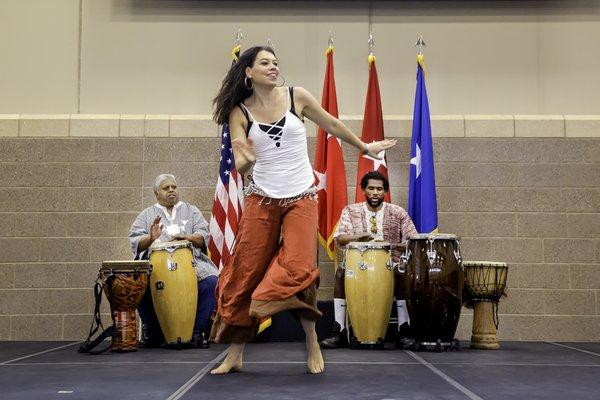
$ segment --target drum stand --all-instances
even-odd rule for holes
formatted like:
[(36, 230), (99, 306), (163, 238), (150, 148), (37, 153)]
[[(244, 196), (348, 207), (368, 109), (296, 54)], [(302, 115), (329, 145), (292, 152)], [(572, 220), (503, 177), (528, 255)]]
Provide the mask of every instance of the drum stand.
[(444, 341), (444, 342), (439, 339), (435, 342), (417, 341), (415, 343), (416, 350), (433, 350), (437, 352), (446, 351), (460, 351), (460, 340), (455, 338), (450, 341)]
[(474, 301), (474, 308), (472, 334), (470, 348), (491, 350), (499, 349), (499, 343), (497, 337), (497, 319), (495, 319), (495, 310), (497, 310), (498, 303), (491, 301)]

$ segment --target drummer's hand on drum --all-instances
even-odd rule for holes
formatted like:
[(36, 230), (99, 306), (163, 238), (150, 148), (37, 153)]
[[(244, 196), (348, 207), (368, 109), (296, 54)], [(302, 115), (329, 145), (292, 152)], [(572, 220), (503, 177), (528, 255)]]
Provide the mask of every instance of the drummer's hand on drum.
[(180, 240), (189, 240), (187, 235), (182, 233), (177, 234), (173, 235), (170, 237), (171, 241)]
[(157, 216), (152, 223), (150, 227), (150, 238), (151, 242), (152, 242), (162, 235), (162, 230), (161, 217)]
[(360, 242), (364, 242), (371, 241), (374, 239), (372, 235), (367, 233), (357, 236), (356, 241)]

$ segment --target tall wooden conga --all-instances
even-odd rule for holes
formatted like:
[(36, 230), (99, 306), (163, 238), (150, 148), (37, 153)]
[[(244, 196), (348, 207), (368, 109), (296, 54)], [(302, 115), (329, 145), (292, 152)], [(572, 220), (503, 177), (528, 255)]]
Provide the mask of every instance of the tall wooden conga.
[(193, 257), (191, 244), (188, 240), (156, 243), (151, 246), (149, 259), (154, 271), (150, 278), (150, 285), (153, 303), (161, 328), (167, 344), (173, 346), (180, 346), (191, 341), (195, 321), (198, 293), (196, 273), (192, 263)]
[(463, 273), (461, 266), (462, 261), (459, 248), (459, 239), (456, 235), (448, 234), (418, 234), (410, 237), (404, 254), (401, 258), (404, 262), (401, 278), (406, 298), (407, 308), (410, 319), (410, 325), (416, 341), (419, 346), (435, 346), (436, 350), (458, 347), (458, 341), (454, 339), (462, 307)]
[(394, 284), (394, 274), (391, 259), (390, 244), (385, 242), (352, 242), (347, 245), (345, 256), (345, 277), (344, 281), (348, 315), (353, 336), (350, 341), (351, 347), (355, 342), (364, 345), (374, 345), (378, 347), (383, 347), (391, 309)]
[(116, 330), (116, 336), (111, 346), (111, 351), (118, 352), (136, 351), (138, 347), (136, 309), (145, 292), (151, 270), (148, 261), (128, 261), (104, 261), (99, 271), (98, 279), (102, 284), (105, 295), (109, 301)]
[(471, 342), (470, 347), (480, 349), (499, 349), (499, 343), (497, 337), (497, 331), (499, 322), (497, 313), (499, 300), (505, 292), (508, 268), (507, 264), (502, 262), (476, 261), (464, 261), (463, 265), (466, 276), (465, 281), (465, 298), (467, 306), (473, 308), (473, 322)]

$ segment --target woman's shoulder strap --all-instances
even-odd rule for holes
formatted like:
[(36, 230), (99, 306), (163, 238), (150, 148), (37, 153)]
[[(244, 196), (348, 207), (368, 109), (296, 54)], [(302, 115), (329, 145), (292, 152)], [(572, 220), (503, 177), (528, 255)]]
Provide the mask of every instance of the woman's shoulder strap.
[(289, 90), (290, 104), (290, 112), (300, 119), (303, 120), (303, 119), (298, 116), (295, 109), (294, 94), (294, 87), (289, 86), (291, 87), (288, 88)]
[(246, 119), (247, 123), (246, 134), (246, 136), (247, 138), (252, 124), (252, 119), (251, 121), (249, 112), (243, 103), (239, 103), (238, 106)]

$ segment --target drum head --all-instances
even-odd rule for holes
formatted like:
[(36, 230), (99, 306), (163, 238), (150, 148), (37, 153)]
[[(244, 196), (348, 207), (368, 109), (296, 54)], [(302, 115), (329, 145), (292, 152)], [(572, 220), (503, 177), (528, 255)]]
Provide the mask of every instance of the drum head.
[(464, 268), (473, 267), (487, 267), (504, 268), (508, 268), (508, 267), (507, 263), (503, 262), (480, 261), (479, 261), (463, 261), (462, 264)]
[(390, 243), (382, 241), (371, 241), (369, 242), (351, 242), (346, 245), (347, 249), (356, 249), (360, 251), (373, 250), (380, 250), (378, 249), (386, 250), (390, 250)]
[(183, 248), (187, 247), (191, 248), (192, 244), (186, 240), (177, 240), (179, 241), (161, 242), (156, 242), (151, 245), (149, 251), (152, 252), (152, 251), (165, 250), (173, 251), (179, 248)]
[(408, 238), (411, 240), (433, 240), (431, 241), (438, 240), (452, 240), (457, 241), (461, 239), (458, 236), (453, 234), (448, 234), (433, 233), (429, 234), (418, 234), (412, 235)]

